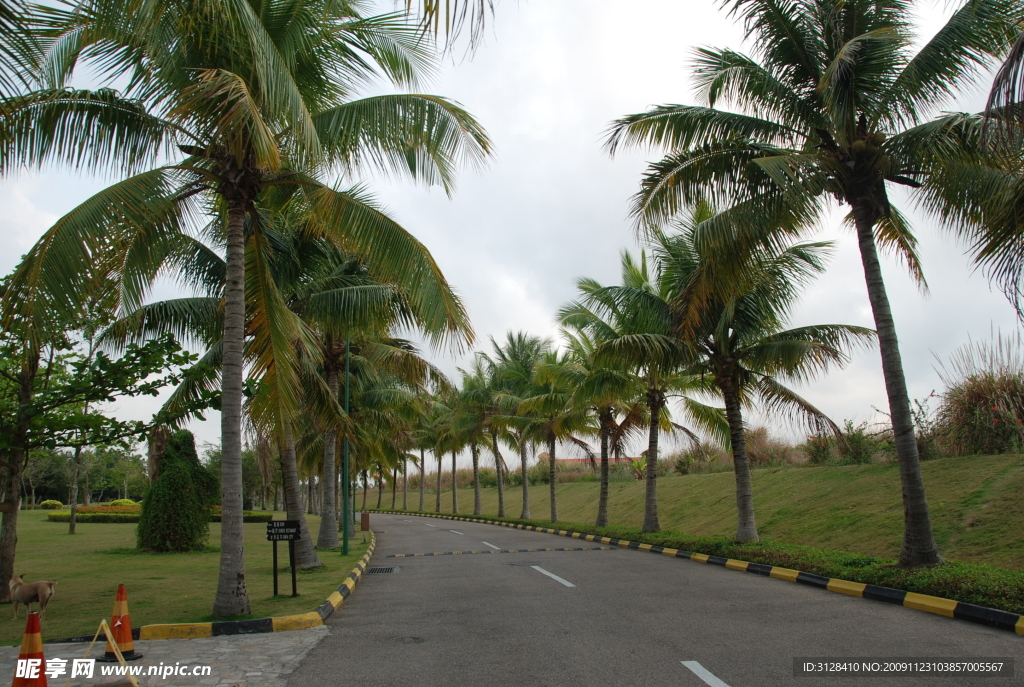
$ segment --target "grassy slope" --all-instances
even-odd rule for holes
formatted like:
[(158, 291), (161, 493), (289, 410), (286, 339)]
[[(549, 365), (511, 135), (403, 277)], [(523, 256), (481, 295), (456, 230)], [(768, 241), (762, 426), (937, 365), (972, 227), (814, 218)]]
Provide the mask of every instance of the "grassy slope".
[[(789, 467), (754, 470), (755, 505), (761, 537), (784, 542), (886, 557), (896, 557), (901, 543), (903, 520), (898, 469), (894, 464), (839, 467)], [(922, 464), (937, 541), (945, 557), (1015, 569), (1024, 568), (1024, 456), (1007, 455), (963, 458), (944, 458)], [(658, 480), (661, 528), (697, 535), (730, 536), (735, 532), (736, 518), (733, 473), (682, 476), (672, 475)], [(632, 481), (610, 484), (609, 517), (611, 525), (638, 526), (643, 522), (644, 483)], [(594, 522), (598, 489), (597, 482), (576, 482), (558, 486), (559, 512), (562, 521)], [(530, 488), (531, 515), (535, 518), (549, 518), (548, 485)], [(519, 517), (522, 508), (521, 487), (506, 488), (506, 510), (509, 517)], [(484, 514), (497, 514), (497, 490), (482, 490)], [(472, 489), (459, 491), (460, 511), (471, 514), (473, 508)], [(442, 497), (442, 510), (451, 511), (451, 492)], [(433, 494), (426, 501), (427, 511), (433, 511)], [(419, 496), (410, 493), (410, 503), (414, 508)], [(383, 506), (390, 506), (390, 493), (385, 493)], [(368, 507), (376, 504), (375, 494), (371, 492)]]
[[(135, 543), (135, 524), (79, 523), (74, 537), (67, 534), (67, 524), (46, 522), (47, 511), (25, 511), (20, 514), (16, 573), (27, 573), (25, 580), (58, 579), (58, 584), (43, 624), (43, 640), (94, 632), (101, 618), (109, 619), (118, 583), (126, 584), (133, 626), (157, 623), (209, 622), (219, 567), (218, 551), (189, 554), (151, 554), (107, 553), (103, 551), (131, 548)], [(358, 534), (348, 556), (342, 559), (337, 550), (319, 552), (324, 567), (298, 573), (298, 597), (272, 597), (272, 544), (266, 541), (266, 523), (246, 523), (246, 580), (254, 618), (311, 612), (339, 585), (368, 547)], [(0, 616), (0, 644), (19, 643), (25, 626), (25, 608), (19, 609), (20, 620), (12, 620), (11, 606), (5, 605), (5, 616)], [(287, 569), (287, 544), (279, 544), (280, 592), (290, 595), (290, 574)], [(220, 523), (210, 523), (210, 545), (219, 546)], [(311, 533), (319, 530), (319, 517), (307, 516)]]

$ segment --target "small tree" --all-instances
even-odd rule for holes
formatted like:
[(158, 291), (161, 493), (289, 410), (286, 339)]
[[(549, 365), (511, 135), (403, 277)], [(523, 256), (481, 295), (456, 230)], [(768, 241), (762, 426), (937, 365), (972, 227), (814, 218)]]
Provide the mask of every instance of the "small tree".
[(213, 502), (217, 489), (216, 482), (198, 460), (193, 435), (185, 429), (174, 434), (169, 440), (161, 465), (161, 473), (144, 498), (137, 533), (137, 548), (160, 552), (184, 552), (200, 550), (205, 547), (209, 532), (209, 507)]

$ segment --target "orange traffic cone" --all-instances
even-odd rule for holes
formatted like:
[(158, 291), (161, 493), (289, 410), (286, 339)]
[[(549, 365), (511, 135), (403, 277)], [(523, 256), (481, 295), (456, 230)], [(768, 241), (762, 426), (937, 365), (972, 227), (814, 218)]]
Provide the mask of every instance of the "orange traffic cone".
[[(118, 587), (110, 624), (111, 632), (119, 650), (126, 661), (138, 660), (143, 656), (135, 651), (125, 586), (121, 583)], [(117, 657), (111, 642), (107, 641), (104, 655), (96, 660), (100, 662), (117, 662)]]
[(12, 687), (48, 687), (47, 679), (45, 673), (45, 663), (38, 612), (28, 613), (27, 623), (17, 663)]

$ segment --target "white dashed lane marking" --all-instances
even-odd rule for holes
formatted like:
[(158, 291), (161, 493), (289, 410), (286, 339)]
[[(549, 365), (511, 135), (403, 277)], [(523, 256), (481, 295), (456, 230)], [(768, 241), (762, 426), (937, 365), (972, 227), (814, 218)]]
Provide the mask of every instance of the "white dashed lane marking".
[(459, 535), (463, 535), (463, 533), (453, 530), (449, 530), (449, 531)]
[(687, 668), (705, 683), (711, 687), (729, 687), (728, 685), (705, 668), (697, 661), (681, 661), (682, 665)]
[(496, 546), (485, 541), (480, 542), (491, 548), (496, 550), (500, 550), (500, 547)]
[(545, 575), (553, 579), (567, 587), (575, 587), (575, 585), (560, 577), (538, 566), (535, 565), (530, 568), (532, 568)]

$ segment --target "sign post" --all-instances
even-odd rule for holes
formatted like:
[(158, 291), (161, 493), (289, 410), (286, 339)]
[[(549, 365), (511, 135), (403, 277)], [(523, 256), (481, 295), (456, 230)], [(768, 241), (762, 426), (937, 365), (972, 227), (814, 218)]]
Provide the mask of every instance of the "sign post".
[(277, 541), (287, 541), (289, 545), (289, 562), (291, 570), (292, 586), (292, 597), (298, 597), (294, 548), (294, 542), (301, 539), (299, 521), (281, 520), (283, 521), (271, 521), (267, 523), (267, 540), (273, 542), (273, 561), (274, 595), (278, 596), (278, 566)]

